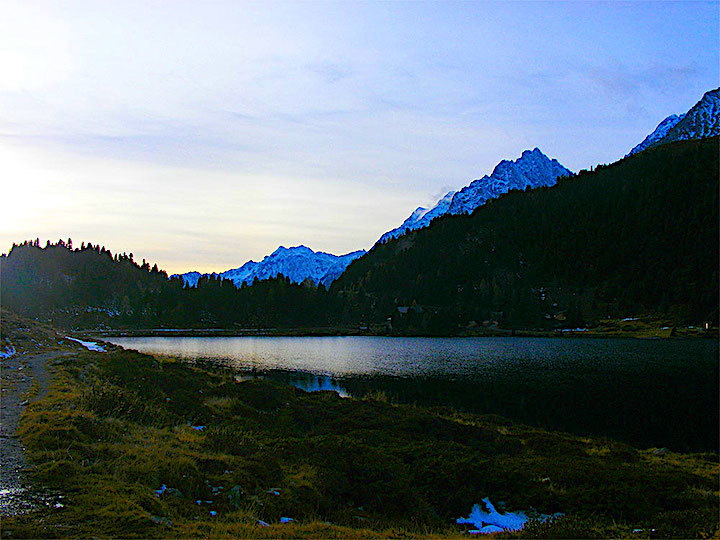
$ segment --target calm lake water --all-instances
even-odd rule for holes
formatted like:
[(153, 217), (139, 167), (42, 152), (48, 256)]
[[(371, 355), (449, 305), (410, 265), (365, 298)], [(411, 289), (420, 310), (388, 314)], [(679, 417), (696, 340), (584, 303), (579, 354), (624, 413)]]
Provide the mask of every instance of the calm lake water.
[(389, 375), (405, 377), (426, 376), (471, 377), (500, 364), (510, 367), (569, 367), (580, 364), (607, 367), (608, 363), (623, 369), (633, 369), (650, 364), (691, 363), (700, 358), (717, 358), (718, 347), (714, 340), (664, 340), (553, 338), (400, 338), (378, 337), (140, 337), (136, 338), (108, 338), (113, 343), (150, 354), (174, 356), (192, 360), (203, 359), (216, 360), (242, 369), (263, 370), (293, 370), (339, 377), (351, 375)]
[(140, 338), (108, 338), (113, 343), (142, 352), (221, 364), (247, 376), (251, 374), (293, 384), (307, 390), (336, 390), (342, 395), (382, 394), (394, 401), (448, 407), (479, 413), (496, 413), (523, 422), (580, 433), (608, 435), (641, 445), (659, 445), (682, 449), (716, 449), (718, 437), (718, 343), (713, 340), (663, 340), (555, 338), (397, 338), (375, 337), (148, 337)]

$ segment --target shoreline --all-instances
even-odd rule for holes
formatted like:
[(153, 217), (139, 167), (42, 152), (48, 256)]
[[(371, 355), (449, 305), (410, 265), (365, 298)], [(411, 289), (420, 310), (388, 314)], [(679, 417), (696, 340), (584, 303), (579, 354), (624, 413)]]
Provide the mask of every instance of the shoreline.
[(615, 338), (640, 339), (718, 339), (718, 328), (711, 328), (707, 330), (697, 328), (677, 327), (674, 336), (672, 329), (656, 328), (624, 330), (578, 329), (563, 329), (548, 331), (499, 329), (495, 330), (469, 331), (452, 334), (402, 333), (382, 332), (344, 328), (277, 328), (255, 329), (231, 329), (221, 328), (207, 329), (177, 328), (82, 330), (75, 331), (79, 335), (98, 338), (109, 337), (280, 337), (352, 337), (445, 338), (493, 337), (512, 338), (586, 338), (590, 339)]

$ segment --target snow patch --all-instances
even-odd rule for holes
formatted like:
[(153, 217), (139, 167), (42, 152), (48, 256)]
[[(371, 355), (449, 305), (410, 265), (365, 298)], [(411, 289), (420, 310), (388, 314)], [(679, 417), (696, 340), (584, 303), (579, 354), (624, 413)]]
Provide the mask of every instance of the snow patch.
[(468, 533), (473, 535), (480, 534), (490, 534), (498, 532), (502, 532), (506, 529), (504, 529), (495, 525), (488, 525), (478, 529), (474, 529), (468, 530)]
[(492, 525), (507, 530), (513, 531), (522, 529), (524, 525), (529, 519), (523, 511), (502, 514), (497, 511), (488, 498), (484, 498), (482, 501), (489, 511), (485, 512), (478, 503), (474, 505), (470, 514), (467, 518), (457, 518), (457, 524), (468, 524), (473, 525), (480, 530), (487, 525)]
[(68, 340), (74, 341), (80, 344), (89, 350), (97, 352), (106, 352), (104, 347), (95, 342), (85, 341), (79, 339), (65, 336)]
[(0, 351), (0, 358), (4, 359), (9, 358), (15, 355), (16, 353), (14, 346), (10, 345), (5, 347), (3, 351)]
[(466, 518), (461, 517), (457, 519), (457, 524), (466, 524), (473, 525), (477, 528), (467, 531), (471, 534), (487, 534), (504, 531), (516, 531), (522, 529), (529, 519), (536, 519), (543, 522), (554, 517), (559, 517), (564, 514), (558, 513), (553, 515), (537, 514), (530, 517), (523, 511), (499, 513), (487, 497), (481, 500), (487, 509), (486, 512), (479, 504), (475, 504), (472, 509), (470, 515)]

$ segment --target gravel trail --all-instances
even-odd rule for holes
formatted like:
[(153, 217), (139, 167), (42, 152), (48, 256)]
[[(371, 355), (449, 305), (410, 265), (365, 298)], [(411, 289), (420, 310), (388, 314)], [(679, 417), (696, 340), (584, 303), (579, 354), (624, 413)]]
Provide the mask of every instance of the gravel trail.
[[(43, 398), (47, 394), (51, 380), (51, 374), (47, 364), (53, 360), (73, 353), (65, 351), (53, 351), (37, 354), (17, 354), (0, 360), (0, 516), (9, 516), (27, 512), (44, 502), (44, 496), (34, 492), (26, 482), (25, 477), (26, 462), (24, 449), (17, 432), (20, 418), (25, 407), (30, 403)], [(30, 396), (35, 389), (35, 395)], [(37, 383), (34, 390), (33, 383)]]

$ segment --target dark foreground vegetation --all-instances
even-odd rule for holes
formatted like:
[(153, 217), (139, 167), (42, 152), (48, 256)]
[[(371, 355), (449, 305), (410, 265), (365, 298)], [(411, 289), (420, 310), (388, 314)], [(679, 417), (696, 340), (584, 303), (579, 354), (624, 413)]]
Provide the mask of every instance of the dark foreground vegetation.
[(550, 331), (558, 328), (601, 327), (604, 321), (645, 314), (666, 321), (669, 334), (678, 325), (718, 326), (718, 137), (710, 139), (672, 143), (636, 154), (613, 164), (561, 180), (556, 187), (510, 193), (479, 208), (470, 216), (450, 216), (437, 219), (431, 226), (380, 245), (353, 263), (330, 288), (294, 284), (281, 276), (237, 289), (231, 282), (202, 277), (197, 288), (183, 288), (182, 279), (168, 280), (167, 274), (146, 262), (136, 262), (131, 254), (114, 254), (99, 245), (72, 245), (71, 240), (41, 246), (39, 240), (24, 242), (0, 258), (3, 306), (64, 328), (235, 328), (360, 327), (385, 333), (444, 335), (500, 329)]
[[(543, 514), (565, 513), (548, 523), (529, 523), (522, 532), (504, 536), (539, 537), (706, 537), (718, 534), (718, 467), (716, 454), (681, 455), (661, 450), (640, 450), (606, 439), (581, 438), (512, 423), (498, 416), (476, 416), (440, 409), (395, 405), (373, 399), (343, 399), (331, 392), (311, 393), (265, 381), (238, 382), (231, 374), (109, 347), (107, 353), (87, 352), (48, 330), (25, 321), (15, 325), (6, 315), (3, 330), (6, 339), (29, 346), (17, 348), (22, 355), (52, 348), (73, 352), (53, 362), (54, 382), (46, 398), (30, 404), (22, 417), (21, 434), (33, 464), (32, 478), (39, 488), (64, 494), (62, 506), (3, 520), (4, 537), (338, 537), (459, 536), (463, 529), (454, 522), (484, 497), (503, 502), (508, 511), (533, 508)], [(291, 517), (295, 521), (281, 525), (281, 517)]]

